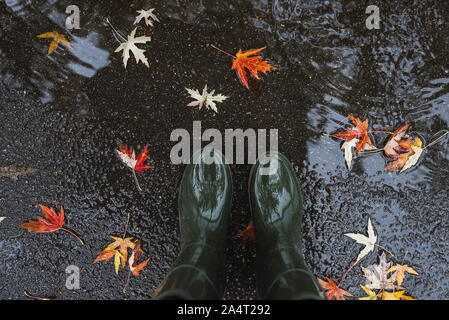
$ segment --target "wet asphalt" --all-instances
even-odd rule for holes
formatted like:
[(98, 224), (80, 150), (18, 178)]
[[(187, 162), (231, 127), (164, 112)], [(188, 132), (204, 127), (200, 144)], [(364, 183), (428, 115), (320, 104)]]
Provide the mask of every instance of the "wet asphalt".
[[(408, 294), (420, 299), (449, 299), (448, 238), (448, 145), (446, 140), (430, 150), (420, 167), (402, 175), (381, 172), (387, 161), (381, 154), (357, 159), (351, 171), (346, 170), (339, 143), (321, 135), (343, 128), (349, 112), (365, 117), (378, 129), (414, 120), (416, 129), (429, 140), (449, 125), (445, 83), (436, 97), (429, 93), (433, 79), (446, 79), (449, 66), (445, 52), (449, 48), (446, 24), (447, 8), (433, 3), (387, 6), (386, 26), (395, 26), (394, 12), (401, 12), (413, 22), (405, 27), (406, 37), (394, 28), (374, 37), (365, 35), (363, 27), (364, 7), (352, 1), (331, 1), (323, 6), (313, 2), (295, 11), (291, 5), (273, 1), (266, 5), (264, 1), (208, 2), (156, 2), (152, 5), (160, 10), (160, 23), (155, 25), (151, 45), (146, 47), (150, 68), (137, 64), (132, 56), (125, 71), (120, 54), (112, 54), (118, 44), (104, 20), (107, 15), (119, 30), (129, 33), (137, 4), (126, 7), (126, 1), (81, 4), (88, 17), (81, 21), (87, 30), (74, 31), (70, 38), (89, 39), (79, 47), (86, 48), (89, 62), (94, 76), (68, 67), (73, 58), (68, 51), (60, 49), (50, 56), (46, 56), (47, 44), (35, 36), (63, 25), (64, 17), (49, 19), (51, 5), (36, 3), (23, 9), (0, 4), (0, 44), (2, 64), (0, 87), (0, 168), (14, 164), (36, 170), (15, 179), (0, 177), (0, 216), (8, 217), (0, 225), (0, 299), (24, 299), (24, 290), (38, 296), (55, 296), (60, 299), (150, 299), (175, 261), (179, 250), (179, 227), (177, 211), (177, 189), (184, 167), (170, 162), (170, 134), (174, 129), (183, 128), (191, 132), (193, 120), (201, 120), (203, 129), (254, 128), (279, 130), (279, 148), (291, 161), (303, 191), (305, 212), (303, 231), (305, 260), (314, 275), (338, 280), (358, 255), (360, 247), (341, 235), (347, 232), (365, 232), (368, 216), (372, 219), (380, 244), (395, 254), (394, 261), (400, 263), (407, 251), (406, 261), (421, 275), (406, 277), (404, 284)], [(225, 299), (255, 299), (255, 249), (251, 243), (243, 251), (238, 234), (243, 228), (230, 222), (226, 270), (227, 284)], [(143, 241), (144, 258), (152, 258), (140, 277), (131, 279), (125, 294), (121, 291), (128, 275), (122, 268), (116, 276), (112, 262), (92, 264), (97, 254), (111, 242), (110, 236), (122, 236), (128, 213), (131, 214), (127, 235)], [(268, 46), (262, 54), (280, 69), (263, 76), (262, 86), (251, 79), (249, 91), (241, 85), (231, 67), (232, 59), (212, 49), (210, 43), (234, 53), (238, 50)], [(65, 209), (67, 226), (84, 239), (85, 246), (65, 232), (31, 234), (18, 225), (42, 214), (37, 204)], [(245, 225), (250, 221), (250, 212), (246, 192), (250, 165), (231, 165), (234, 187), (232, 220)], [(114, 154), (120, 141), (139, 149), (149, 144), (149, 163), (153, 168), (137, 175), (144, 191), (137, 190), (131, 173)], [(219, 113), (189, 108), (185, 87), (201, 89), (206, 85), (229, 97), (224, 104), (218, 104)], [(364, 295), (358, 284), (364, 284), (362, 270), (356, 267), (349, 274), (342, 287), (357, 296)], [(80, 289), (66, 289), (66, 268), (72, 264), (80, 268)], [(378, 249), (361, 263), (365, 266), (375, 263), (382, 250)], [(392, 44), (402, 48), (405, 58), (389, 62), (396, 57)], [(431, 20), (432, 37), (420, 27)], [(69, 2), (63, 1), (55, 7), (61, 13)], [(386, 137), (375, 135), (374, 141), (380, 145)], [(28, 13), (26, 22), (20, 12)]]

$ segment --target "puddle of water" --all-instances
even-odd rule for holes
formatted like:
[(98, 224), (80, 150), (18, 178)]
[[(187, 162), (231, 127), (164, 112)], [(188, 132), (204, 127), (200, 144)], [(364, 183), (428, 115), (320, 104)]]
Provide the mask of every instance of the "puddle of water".
[[(267, 113), (280, 113), (289, 126), (294, 123), (294, 133), (280, 130), (281, 151), (295, 149), (287, 142), (299, 135), (301, 144), (290, 155), (298, 170), (301, 184), (304, 189), (306, 213), (306, 257), (318, 276), (340, 275), (348, 263), (338, 261), (348, 259), (347, 250), (357, 251), (351, 243), (342, 241), (340, 233), (365, 231), (367, 216), (371, 216), (381, 240), (389, 243), (397, 252), (409, 250), (412, 261), (424, 270), (434, 258), (447, 264), (447, 255), (440, 246), (430, 245), (448, 230), (449, 148), (447, 137), (428, 149), (416, 167), (401, 174), (382, 172), (388, 160), (381, 153), (356, 157), (350, 172), (346, 167), (340, 143), (321, 134), (339, 131), (349, 124), (346, 114), (351, 113), (363, 119), (368, 118), (372, 130), (393, 129), (407, 122), (413, 122), (413, 131), (428, 144), (449, 128), (449, 20), (449, 5), (439, 1), (392, 2), (381, 6), (381, 30), (367, 30), (365, 26), (365, 8), (356, 1), (287, 0), (217, 1), (117, 1), (109, 5), (86, 0), (81, 6), (81, 29), (70, 32), (64, 26), (68, 1), (5, 0), (0, 6), (0, 80), (10, 87), (38, 92), (42, 102), (81, 116), (100, 115), (101, 121), (112, 127), (128, 123), (162, 139), (156, 142), (167, 152), (170, 147), (167, 138), (139, 120), (152, 106), (151, 102), (142, 102), (150, 90), (158, 91), (165, 107), (184, 103), (182, 99), (169, 100), (178, 88), (170, 82), (176, 77), (185, 77), (185, 87), (207, 75), (210, 81), (222, 82), (222, 75), (203, 72), (205, 63), (216, 66), (223, 61), (212, 53), (194, 58), (204, 61), (196, 64), (191, 59), (191, 47), (197, 39), (188, 31), (173, 32), (169, 27), (185, 25), (188, 30), (198, 28), (198, 39), (220, 39), (225, 46), (231, 29), (243, 28), (252, 32), (230, 40), (229, 46), (236, 45), (245, 49), (262, 42), (267, 44), (266, 54), (280, 66), (279, 75), (270, 75), (263, 85), (287, 94), (292, 103), (284, 108), (275, 109), (285, 97), (266, 95), (273, 106)], [(158, 43), (146, 54), (155, 56), (148, 71), (141, 65), (137, 75), (135, 65), (124, 69), (119, 54), (113, 52), (119, 44), (104, 19), (108, 16), (123, 34), (131, 32), (136, 9), (156, 7), (161, 23), (156, 24), (153, 43)], [(35, 36), (53, 30), (63, 30), (70, 40), (73, 50), (60, 48), (50, 55), (45, 54), (50, 42)], [(160, 109), (158, 114), (173, 127), (184, 127), (191, 115), (172, 109)], [(192, 65), (174, 60), (169, 41), (178, 43), (178, 48)], [(262, 114), (253, 122), (268, 128), (282, 123)], [(438, 293), (415, 284), (414, 291), (425, 297), (438, 298)], [(375, 133), (372, 140), (376, 146), (382, 146), (389, 137)], [(418, 234), (427, 232), (428, 242), (415, 240)], [(104, 92), (111, 92), (113, 87), (117, 88), (112, 97), (98, 97)], [(173, 74), (163, 73), (162, 65), (170, 67)], [(254, 40), (253, 34), (263, 34), (263, 39)], [(198, 76), (189, 75), (193, 69), (197, 70)], [(106, 109), (103, 102), (109, 100), (111, 105)], [(446, 240), (441, 246), (448, 249)], [(446, 291), (449, 285), (442, 280)], [(136, 63), (131, 56), (129, 64)]]

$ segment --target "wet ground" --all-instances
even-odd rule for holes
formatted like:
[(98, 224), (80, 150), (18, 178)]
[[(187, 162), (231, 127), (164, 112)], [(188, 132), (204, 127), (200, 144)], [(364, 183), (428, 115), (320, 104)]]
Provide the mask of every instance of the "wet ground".
[[(201, 120), (203, 128), (279, 129), (279, 149), (291, 160), (304, 194), (305, 207), (304, 236), (304, 256), (311, 270), (317, 277), (338, 280), (356, 258), (361, 247), (341, 234), (348, 232), (364, 232), (370, 216), (380, 244), (395, 254), (394, 261), (400, 263), (407, 251), (405, 262), (419, 272), (420, 276), (408, 276), (403, 284), (408, 294), (420, 299), (449, 299), (448, 237), (449, 219), (449, 149), (447, 137), (428, 149), (416, 167), (401, 174), (382, 172), (388, 160), (380, 153), (356, 157), (351, 171), (346, 168), (339, 142), (323, 135), (343, 129), (348, 124), (347, 113), (369, 120), (373, 130), (392, 130), (407, 122), (413, 123), (413, 130), (427, 144), (449, 128), (449, 5), (441, 1), (332, 1), (311, 0), (297, 1), (260, 0), (244, 1), (84, 1), (78, 4), (81, 10), (81, 29), (70, 31), (65, 28), (65, 8), (74, 1), (5, 0), (0, 3), (0, 168), (12, 165), (36, 170), (15, 178), (0, 177), (0, 216), (8, 217), (0, 223), (0, 299), (22, 299), (24, 290), (39, 296), (56, 296), (60, 299), (146, 299), (152, 296), (174, 262), (179, 251), (179, 229), (176, 204), (177, 188), (184, 167), (170, 162), (170, 133), (177, 128), (185, 128), (191, 133), (193, 120)], [(109, 235), (122, 236), (128, 213), (132, 213), (127, 234), (144, 240), (143, 250), (152, 259), (139, 278), (132, 278), (125, 295), (121, 292), (128, 273), (123, 270), (115, 276), (113, 262), (92, 264), (96, 254), (110, 243)], [(246, 251), (241, 250), (239, 234), (243, 227), (230, 223), (226, 299), (255, 299), (255, 250), (250, 242)], [(137, 9), (154, 7), (160, 21), (152, 29), (152, 41), (144, 45), (150, 68), (129, 59), (127, 69), (123, 67), (121, 53), (113, 53), (119, 44), (105, 20), (107, 16), (122, 34), (130, 34)], [(250, 80), (251, 92), (243, 87), (231, 69), (232, 59), (211, 48), (210, 43), (230, 52), (268, 46), (262, 53), (278, 70), (267, 73), (261, 87)], [(41, 214), (38, 203), (58, 208), (64, 205), (67, 226), (86, 240), (84, 246), (64, 232), (33, 234), (17, 226)], [(144, 192), (137, 191), (131, 172), (114, 156), (120, 140), (139, 149), (148, 143), (151, 169), (138, 175)], [(234, 192), (232, 215), (234, 222), (247, 224), (251, 217), (246, 193), (249, 165), (232, 165)], [(202, 89), (205, 84), (230, 98), (218, 106), (218, 114), (185, 106), (191, 101), (184, 88)], [(47, 56), (49, 41), (35, 36), (54, 30), (64, 33), (72, 44), (72, 51), (61, 47)], [(341, 287), (357, 296), (364, 295), (358, 284), (365, 283), (361, 269), (357, 266), (349, 274)], [(380, 30), (369, 30), (365, 27), (366, 7), (370, 4), (379, 5), (381, 15)], [(79, 290), (68, 290), (65, 286), (68, 265), (79, 266), (81, 279)], [(375, 263), (382, 250), (377, 249), (360, 263), (364, 266)], [(383, 134), (372, 134), (373, 142), (381, 146), (388, 137)]]

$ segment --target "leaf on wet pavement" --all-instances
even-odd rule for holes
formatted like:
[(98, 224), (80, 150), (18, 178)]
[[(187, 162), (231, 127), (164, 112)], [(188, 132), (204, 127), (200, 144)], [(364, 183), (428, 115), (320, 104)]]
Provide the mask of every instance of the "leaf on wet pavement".
[(145, 50), (139, 48), (135, 45), (145, 43), (151, 41), (151, 37), (141, 36), (136, 38), (135, 35), (137, 28), (135, 28), (128, 37), (128, 39), (122, 43), (120, 45), (115, 51), (116, 52), (123, 51), (122, 58), (123, 56), (123, 62), (126, 69), (128, 60), (130, 55), (130, 51), (133, 53), (137, 64), (141, 60), (149, 69), (149, 64), (147, 59), (144, 54)]
[(51, 31), (53, 32), (49, 32), (41, 34), (36, 37), (41, 38), (53, 38), (52, 42), (50, 44), (48, 51), (48, 55), (52, 53), (58, 46), (60, 42), (64, 44), (67, 48), (72, 48), (70, 42), (66, 39), (64, 35), (59, 33), (56, 31)]
[(147, 26), (153, 26), (153, 22), (159, 22), (158, 17), (152, 12), (156, 9), (154, 8), (151, 9), (145, 10), (139, 10), (137, 11), (138, 15), (136, 18), (134, 22), (134, 25), (138, 23), (143, 19), (145, 19), (145, 22)]
[(362, 285), (360, 285), (361, 287), (365, 292), (368, 296), (364, 297), (359, 297), (358, 300), (377, 300), (377, 293), (369, 289)]
[(137, 158), (135, 152), (132, 147), (128, 149), (127, 146), (120, 143), (120, 150), (116, 150), (118, 156), (122, 161), (125, 165), (132, 169), (136, 184), (139, 190), (142, 191), (142, 188), (141, 188), (135, 172), (142, 172), (152, 167), (144, 164), (148, 157), (148, 146), (147, 144)]
[(64, 223), (65, 223), (64, 218), (64, 211), (63, 207), (61, 207), (59, 216), (53, 208), (49, 208), (43, 205), (39, 205), (46, 217), (37, 216), (37, 221), (33, 220), (29, 220), (29, 222), (21, 224), (20, 226), (27, 229), (30, 232), (40, 233), (43, 232), (51, 232), (59, 230), (63, 230), (69, 233), (75, 237), (83, 244), (85, 243), (75, 234), (71, 231), (63, 227)]
[(326, 295), (328, 300), (332, 300), (335, 297), (337, 301), (338, 300), (345, 300), (344, 296), (348, 296), (349, 297), (353, 296), (352, 294), (344, 290), (339, 288), (330, 278), (326, 277), (327, 282), (319, 278), (318, 277), (318, 281), (322, 288), (326, 290)]
[(396, 264), (396, 265), (388, 269), (387, 273), (394, 272), (396, 271), (397, 273), (395, 280), (397, 281), (397, 285), (399, 286), (402, 284), (405, 277), (405, 272), (410, 273), (408, 274), (418, 275), (418, 273), (412, 268), (407, 265)]
[[(133, 249), (135, 248), (135, 244), (132, 240), (132, 237), (127, 238), (123, 238), (111, 236), (111, 238), (115, 241), (107, 246), (104, 250), (99, 252), (97, 257), (93, 262), (93, 264), (98, 263), (96, 262), (103, 261), (108, 262), (113, 256), (114, 258), (115, 271), (117, 275), (118, 274), (120, 263), (120, 261), (124, 269), (126, 262), (128, 258), (128, 248)], [(116, 249), (119, 247), (119, 250)]]
[(120, 146), (120, 150), (116, 150), (119, 157), (123, 162), (125, 164), (132, 169), (139, 172), (143, 172), (143, 171), (148, 169), (152, 167), (150, 166), (142, 164), (148, 159), (148, 145), (146, 145), (144, 149), (142, 151), (136, 159), (135, 151), (133, 151), (132, 147), (128, 149), (126, 145), (123, 145), (121, 142)]
[(17, 164), (13, 164), (5, 167), (0, 167), (0, 179), (6, 177), (4, 178), (9, 178), (17, 181), (19, 176), (27, 175), (28, 174), (32, 173), (36, 170), (32, 168), (23, 167), (19, 167)]
[(371, 251), (372, 252), (376, 243), (377, 239), (377, 237), (374, 232), (372, 224), (370, 218), (368, 219), (368, 223), (367, 232), (368, 236), (362, 235), (364, 234), (354, 233), (349, 233), (343, 234), (346, 236), (356, 241), (356, 242), (365, 246), (359, 254), (355, 263), (357, 263)]
[(210, 92), (207, 91), (207, 83), (203, 89), (203, 91), (201, 95), (198, 90), (194, 90), (186, 88), (186, 89), (190, 95), (195, 101), (191, 102), (186, 106), (198, 106), (200, 110), (203, 107), (209, 108), (218, 113), (215, 102), (214, 101), (218, 102), (222, 102), (229, 97), (219, 94), (218, 95), (214, 95), (215, 89)]
[(138, 264), (137, 263), (138, 260), (142, 252), (140, 248), (141, 242), (140, 238), (136, 243), (128, 262), (130, 270), (134, 276), (139, 276), (141, 270), (142, 271), (148, 263), (151, 258), (149, 258)]
[(373, 290), (377, 289), (384, 290), (392, 290), (401, 289), (401, 287), (394, 285), (396, 275), (394, 272), (390, 278), (387, 274), (391, 264), (391, 262), (387, 262), (386, 255), (384, 251), (379, 258), (379, 264), (374, 264), (367, 267), (366, 268), (362, 266), (361, 267), (367, 282), (365, 283), (366, 288)]
[(0, 217), (0, 222), (1, 222), (5, 219), (7, 218), (5, 217)]
[(405, 291), (395, 291), (393, 292), (383, 291), (378, 295), (380, 296), (382, 300), (402, 300), (400, 299), (409, 300), (416, 300), (416, 299), (410, 296), (404, 295)]
[(260, 80), (258, 73), (259, 72), (265, 73), (276, 68), (271, 65), (266, 61), (263, 61), (261, 56), (252, 56), (255, 54), (265, 49), (266, 47), (256, 49), (250, 50), (243, 52), (240, 48), (238, 52), (237, 52), (232, 65), (232, 69), (236, 69), (238, 77), (241, 81), (243, 85), (249, 89), (246, 74), (245, 68), (248, 69), (253, 77)]

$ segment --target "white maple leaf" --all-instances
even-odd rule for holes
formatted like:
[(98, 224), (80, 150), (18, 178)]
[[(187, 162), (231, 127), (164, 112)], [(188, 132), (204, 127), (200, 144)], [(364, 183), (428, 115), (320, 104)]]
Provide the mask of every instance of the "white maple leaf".
[(132, 157), (129, 157), (128, 154), (124, 153), (119, 150), (116, 150), (119, 157), (124, 163), (126, 165), (132, 169), (134, 169), (137, 163), (136, 154), (135, 156), (135, 152), (133, 149)]
[(217, 113), (218, 113), (215, 102), (214, 101), (218, 102), (222, 102), (229, 97), (219, 94), (214, 96), (213, 93), (214, 95), (215, 90), (210, 91), (212, 92), (207, 92), (207, 84), (206, 84), (203, 90), (202, 94), (200, 94), (198, 90), (194, 90), (186, 88), (191, 97), (197, 100), (192, 102), (187, 105), (188, 106), (199, 106), (200, 110), (204, 105), (207, 109), (211, 109)]
[(395, 281), (397, 272), (393, 273), (390, 277), (386, 276), (391, 265), (391, 262), (387, 262), (385, 251), (379, 258), (379, 264), (375, 264), (371, 265), (366, 268), (365, 269), (362, 265), (361, 268), (367, 281), (365, 287), (372, 290), (378, 289), (383, 290), (391, 290), (404, 289), (392, 283)]
[(128, 40), (124, 41), (115, 51), (116, 52), (123, 50), (123, 62), (126, 69), (128, 59), (130, 55), (129, 52), (132, 51), (136, 60), (136, 63), (140, 63), (138, 62), (141, 61), (149, 68), (149, 65), (148, 61), (144, 54), (145, 50), (137, 48), (136, 44), (141, 43), (145, 43), (151, 41), (151, 37), (142, 36), (134, 38), (137, 28), (135, 28), (128, 37)]
[(158, 18), (152, 12), (156, 9), (152, 8), (152, 9), (146, 10), (140, 10), (136, 12), (140, 14), (136, 17), (134, 24), (134, 25), (138, 23), (144, 18), (145, 20), (146, 25), (154, 26), (153, 25), (153, 20), (159, 22)]
[(344, 149), (345, 156), (346, 162), (348, 169), (351, 167), (353, 153), (352, 155), (352, 149), (356, 146), (360, 139), (357, 139), (355, 138), (349, 141), (345, 141), (342, 145), (341, 149)]
[(416, 146), (413, 146), (411, 147), (414, 153), (410, 156), (408, 157), (406, 162), (403, 167), (400, 171), (399, 173), (401, 173), (406, 170), (410, 168), (415, 165), (418, 161), (422, 154), (424, 149), (420, 147)]
[[(345, 154), (345, 158), (348, 169), (350, 169), (352, 161), (353, 155), (352, 149), (355, 148), (360, 139), (356, 138), (351, 139), (353, 140), (347, 141), (346, 141), (342, 144), (341, 149), (344, 149)], [(364, 148), (363, 150), (373, 150), (377, 148), (373, 146), (372, 146), (367, 143)]]
[(356, 233), (349, 233), (343, 234), (346, 236), (356, 241), (356, 242), (365, 246), (359, 254), (355, 263), (356, 264), (371, 251), (372, 252), (376, 243), (377, 239), (377, 237), (374, 232), (371, 222), (370, 217), (368, 220), (368, 225), (367, 229), (368, 237), (362, 234)]
[(0, 217), (0, 222), (1, 222), (7, 217)]

